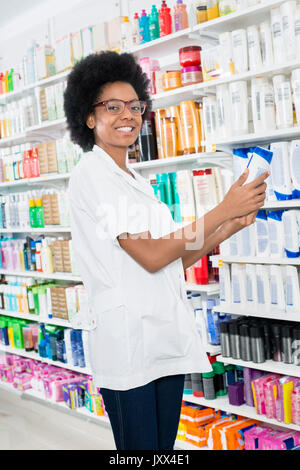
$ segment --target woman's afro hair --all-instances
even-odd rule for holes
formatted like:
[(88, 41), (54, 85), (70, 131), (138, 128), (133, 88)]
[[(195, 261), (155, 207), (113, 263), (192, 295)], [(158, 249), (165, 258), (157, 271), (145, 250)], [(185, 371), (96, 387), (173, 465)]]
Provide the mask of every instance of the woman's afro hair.
[(93, 105), (98, 97), (103, 86), (108, 83), (112, 83), (118, 81), (126, 82), (132, 85), (138, 95), (139, 99), (147, 102), (147, 108), (142, 118), (146, 119), (151, 109), (151, 102), (148, 90), (149, 80), (147, 76), (143, 71), (132, 54), (126, 53), (119, 54), (111, 51), (105, 51), (97, 54), (92, 54), (77, 63), (69, 75), (66, 89), (64, 95), (64, 106), (68, 127), (72, 141), (77, 144), (85, 151), (91, 151), (94, 145), (94, 135), (93, 130), (89, 129), (86, 123), (87, 118), (94, 110)]

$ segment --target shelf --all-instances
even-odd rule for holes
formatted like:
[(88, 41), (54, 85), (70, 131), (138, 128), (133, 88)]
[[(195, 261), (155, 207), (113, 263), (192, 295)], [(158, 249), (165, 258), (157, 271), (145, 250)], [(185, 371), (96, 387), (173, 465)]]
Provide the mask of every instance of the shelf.
[(55, 120), (42, 122), (42, 124), (37, 125), (30, 127), (29, 126), (26, 130), (26, 136), (27, 136), (36, 132), (47, 130), (53, 128), (58, 128), (65, 127), (66, 125), (66, 119), (65, 117), (60, 119)]
[(70, 230), (71, 231), (69, 227), (51, 226), (47, 226), (43, 228), (30, 228), (32, 227), (26, 228), (12, 228), (0, 229), (0, 234), (3, 233), (3, 234), (12, 233), (70, 233)]
[(186, 284), (186, 289), (195, 293), (202, 293), (200, 292), (206, 293), (209, 295), (211, 295), (218, 294), (220, 291), (219, 283), (212, 284), (202, 285), (187, 283)]
[(269, 131), (271, 132), (260, 132), (252, 133), (234, 137), (229, 137), (226, 139), (217, 139), (213, 142), (207, 141), (203, 141), (202, 144), (203, 146), (212, 145), (237, 145), (237, 144), (241, 145), (253, 143), (257, 144), (260, 143), (268, 143), (279, 140), (284, 139), (291, 139), (300, 137), (300, 126), (295, 127), (291, 128)]
[(151, 97), (153, 108), (154, 109), (166, 107), (176, 104), (183, 100), (192, 99), (194, 98), (194, 93), (198, 88), (198, 84), (194, 84), (188, 86), (176, 88), (176, 89), (152, 95)]
[(217, 410), (221, 410), (230, 413), (235, 414), (253, 419), (259, 421), (267, 423), (278, 427), (278, 426), (298, 431), (300, 431), (300, 425), (282, 423), (274, 419), (270, 419), (263, 415), (258, 415), (256, 412), (255, 407), (251, 407), (247, 405), (235, 406), (229, 404), (228, 397), (220, 397), (214, 400), (207, 400), (204, 398), (199, 398), (192, 395), (183, 395), (183, 400), (195, 404), (213, 408)]
[(7, 353), (13, 354), (32, 359), (49, 364), (62, 368), (78, 372), (87, 375), (92, 375), (92, 372), (86, 368), (82, 368), (68, 364), (62, 363), (58, 361), (54, 361), (47, 358), (41, 357), (35, 352), (28, 352), (23, 349), (14, 348), (0, 344), (0, 351)]
[(237, 365), (249, 368), (271, 372), (294, 377), (300, 377), (300, 367), (292, 364), (286, 364), (282, 362), (278, 362), (270, 360), (268, 360), (262, 363), (255, 363), (250, 361), (246, 361), (234, 359), (230, 357), (224, 357), (220, 355), (218, 357), (218, 361), (223, 363)]
[(263, 311), (260, 306), (255, 308), (247, 305), (232, 304), (228, 305), (222, 303), (212, 309), (216, 312), (236, 315), (245, 316), (249, 316), (259, 318), (264, 318), (278, 320), (292, 321), (296, 322), (300, 322), (300, 312), (291, 312), (275, 309), (274, 306), (272, 311)]
[(266, 201), (262, 209), (267, 209), (265, 210), (272, 209), (276, 209), (295, 208), (300, 208), (300, 199), (291, 199), (293, 200), (279, 201)]
[(213, 267), (218, 267), (222, 266), (222, 263), (241, 263), (260, 264), (289, 265), (293, 265), (300, 266), (300, 257), (296, 258), (286, 258), (256, 257), (232, 256), (212, 255), (214, 256), (210, 256), (210, 259), (213, 263)]
[(202, 33), (209, 32), (220, 33), (239, 28), (244, 28), (251, 25), (260, 23), (266, 20), (266, 19), (270, 20), (270, 9), (274, 7), (280, 6), (285, 0), (273, 0), (271, 1), (264, 1), (261, 3), (234, 13), (233, 13), (199, 24), (193, 28), (193, 32), (197, 32)]
[(192, 31), (192, 27), (184, 29), (148, 42), (131, 48), (129, 52), (135, 54), (139, 55), (140, 53), (144, 53), (144, 51), (148, 53), (153, 51), (150, 49), (159, 48), (163, 44), (167, 42), (172, 42), (172, 48), (175, 49), (180, 46), (180, 42), (182, 41), (184, 37), (188, 37)]
[(285, 74), (289, 73), (296, 68), (300, 68), (300, 59), (296, 60), (291, 61), (281, 64), (274, 64), (268, 67), (263, 67), (255, 70), (251, 70), (242, 73), (225, 76), (212, 80), (203, 82), (195, 86), (195, 96), (199, 91), (200, 95), (203, 95), (203, 91), (207, 90), (212, 93), (216, 86), (242, 80), (250, 80), (254, 78), (260, 76), (271, 77), (277, 74)]
[(205, 152), (201, 153), (197, 153), (188, 155), (172, 157), (141, 162), (135, 163), (129, 163), (129, 166), (137, 170), (154, 169), (167, 166), (192, 164), (207, 162), (212, 162), (221, 158), (232, 158), (230, 154), (222, 152)]
[(16, 271), (10, 270), (0, 269), (0, 275), (15, 276), (20, 276), (36, 278), (49, 279), (68, 281), (81, 282), (81, 280), (80, 276), (71, 274), (72, 273), (43, 273), (35, 271)]
[(27, 314), (18, 312), (14, 312), (6, 310), (1, 310), (0, 308), (0, 315), (27, 320), (33, 321), (34, 322), (46, 324), (51, 325), (60, 326), (68, 328), (72, 328), (72, 326), (70, 322), (69, 321), (57, 318), (42, 318), (38, 315), (34, 314)]
[(52, 174), (45, 174), (35, 178), (29, 178), (13, 181), (5, 182), (1, 182), (0, 185), (0, 189), (8, 188), (16, 186), (20, 186), (27, 185), (43, 183), (62, 180), (66, 180), (70, 178), (70, 173), (64, 173), (60, 174), (58, 173), (54, 173)]

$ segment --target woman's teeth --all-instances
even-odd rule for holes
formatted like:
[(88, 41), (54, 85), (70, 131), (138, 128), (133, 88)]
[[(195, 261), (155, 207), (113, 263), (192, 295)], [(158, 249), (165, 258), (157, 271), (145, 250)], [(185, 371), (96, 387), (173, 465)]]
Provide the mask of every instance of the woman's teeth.
[(124, 132), (130, 132), (134, 129), (131, 127), (121, 127), (116, 129), (119, 131)]

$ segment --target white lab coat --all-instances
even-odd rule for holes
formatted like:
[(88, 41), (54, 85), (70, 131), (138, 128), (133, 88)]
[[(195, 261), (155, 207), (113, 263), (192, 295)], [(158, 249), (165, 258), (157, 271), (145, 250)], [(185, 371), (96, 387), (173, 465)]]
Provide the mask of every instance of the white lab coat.
[(96, 386), (117, 390), (126, 390), (144, 385), (160, 377), (171, 375), (211, 371), (211, 366), (201, 343), (193, 315), (187, 303), (183, 268), (181, 257), (155, 273), (150, 273), (138, 263), (120, 247), (117, 237), (124, 232), (135, 233), (150, 231), (153, 238), (158, 238), (176, 230), (171, 214), (167, 206), (156, 199), (152, 186), (146, 180), (131, 168), (134, 178), (120, 168), (108, 154), (95, 145), (92, 151), (84, 155), (72, 172), (69, 185), (71, 228), (74, 252), (79, 270), (88, 294), (90, 305), (90, 313), (86, 312), (86, 328), (90, 330), (89, 337), (90, 360)]

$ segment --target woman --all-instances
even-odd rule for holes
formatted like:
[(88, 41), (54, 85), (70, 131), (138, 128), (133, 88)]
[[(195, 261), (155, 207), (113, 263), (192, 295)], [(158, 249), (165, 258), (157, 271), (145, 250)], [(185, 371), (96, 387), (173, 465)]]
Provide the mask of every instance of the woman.
[(256, 213), (264, 203), (267, 173), (253, 183), (245, 184), (247, 173), (243, 174), (226, 195), (222, 203), (185, 229), (176, 229), (168, 207), (156, 199), (153, 189), (147, 181), (127, 165), (127, 148), (137, 140), (144, 119), (151, 106), (146, 77), (132, 55), (106, 52), (99, 55), (90, 55), (75, 66), (69, 77), (65, 97), (65, 110), (72, 140), (87, 151), (72, 173), (69, 185), (72, 238), (76, 259), (89, 299), (90, 359), (95, 382), (101, 391), (111, 423), (117, 450), (173, 450), (179, 421), (185, 373), (210, 372), (211, 367), (201, 343), (194, 320), (187, 306), (183, 268), (189, 267), (220, 243), (242, 228), (254, 222)]

